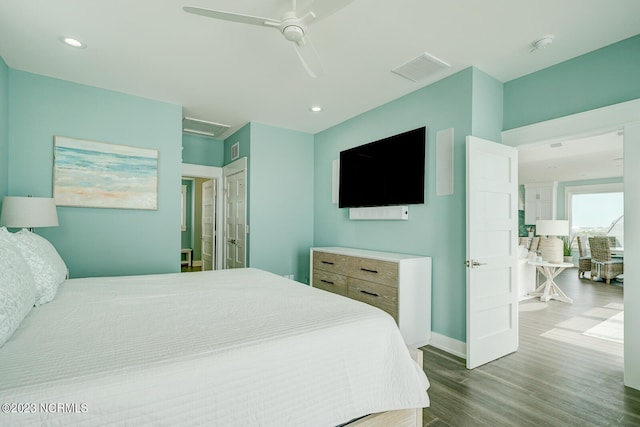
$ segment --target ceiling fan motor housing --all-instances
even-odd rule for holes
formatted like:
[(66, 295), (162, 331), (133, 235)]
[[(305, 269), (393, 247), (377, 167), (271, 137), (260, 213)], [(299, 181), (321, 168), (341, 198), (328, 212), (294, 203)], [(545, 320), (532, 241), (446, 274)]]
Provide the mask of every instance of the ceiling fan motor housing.
[(298, 43), (301, 42), (304, 36), (304, 30), (301, 26), (293, 24), (295, 25), (288, 25), (283, 28), (282, 33), (287, 40)]

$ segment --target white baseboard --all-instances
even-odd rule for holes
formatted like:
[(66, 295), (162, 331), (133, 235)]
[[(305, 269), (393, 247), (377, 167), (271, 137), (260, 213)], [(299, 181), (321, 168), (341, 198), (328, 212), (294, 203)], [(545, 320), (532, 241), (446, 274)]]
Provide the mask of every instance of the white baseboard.
[(195, 260), (192, 262), (192, 266), (197, 267), (202, 266), (202, 260)]
[(434, 332), (432, 332), (431, 337), (430, 345), (446, 352), (462, 358), (466, 358), (466, 343), (451, 338)]

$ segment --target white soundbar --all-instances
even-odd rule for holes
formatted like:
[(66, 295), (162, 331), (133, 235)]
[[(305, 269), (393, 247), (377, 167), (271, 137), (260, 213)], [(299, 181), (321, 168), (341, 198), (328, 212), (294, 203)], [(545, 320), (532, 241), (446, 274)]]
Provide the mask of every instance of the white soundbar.
[(352, 208), (349, 209), (349, 220), (408, 220), (408, 206), (384, 206), (382, 207), (374, 207)]

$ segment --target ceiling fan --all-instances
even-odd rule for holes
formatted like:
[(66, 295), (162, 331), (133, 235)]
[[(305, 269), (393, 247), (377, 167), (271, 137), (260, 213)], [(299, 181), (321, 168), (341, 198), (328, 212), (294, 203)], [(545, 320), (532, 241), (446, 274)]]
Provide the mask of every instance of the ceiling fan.
[(354, 0), (315, 0), (299, 15), (296, 6), (296, 0), (292, 0), (292, 10), (284, 13), (281, 19), (266, 18), (224, 11), (212, 10), (186, 6), (182, 8), (186, 12), (217, 19), (268, 27), (276, 29), (288, 40), (293, 42), (297, 55), (308, 74), (314, 78), (320, 74), (322, 69), (320, 61), (316, 52), (309, 40), (307, 33), (308, 26), (313, 22), (333, 14)]

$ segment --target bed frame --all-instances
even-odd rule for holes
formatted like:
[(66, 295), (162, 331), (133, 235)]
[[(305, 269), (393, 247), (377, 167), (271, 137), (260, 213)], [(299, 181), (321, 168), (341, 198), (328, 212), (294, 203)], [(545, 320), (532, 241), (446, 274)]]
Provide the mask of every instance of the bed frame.
[[(372, 414), (347, 424), (345, 427), (386, 427), (390, 426), (399, 427), (422, 427), (423, 423), (422, 416), (422, 408), (410, 409), (390, 411), (380, 413)], [(422, 369), (423, 365), (423, 352), (419, 349), (409, 347), (410, 355), (418, 364)]]

